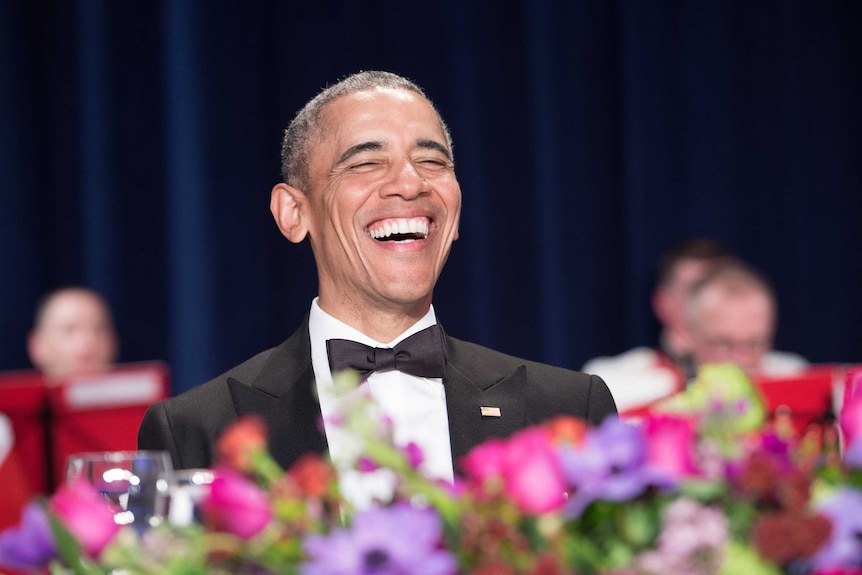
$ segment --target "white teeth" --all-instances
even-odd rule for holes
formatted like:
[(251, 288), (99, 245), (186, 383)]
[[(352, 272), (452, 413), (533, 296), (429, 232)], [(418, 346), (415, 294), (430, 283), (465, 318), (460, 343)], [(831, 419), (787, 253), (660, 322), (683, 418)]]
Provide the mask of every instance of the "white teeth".
[(413, 218), (411, 219), (404, 219), (390, 220), (374, 228), (368, 229), (368, 235), (375, 239), (381, 239), (395, 235), (418, 234), (423, 237), (427, 237), (429, 229), (429, 224), (427, 218)]

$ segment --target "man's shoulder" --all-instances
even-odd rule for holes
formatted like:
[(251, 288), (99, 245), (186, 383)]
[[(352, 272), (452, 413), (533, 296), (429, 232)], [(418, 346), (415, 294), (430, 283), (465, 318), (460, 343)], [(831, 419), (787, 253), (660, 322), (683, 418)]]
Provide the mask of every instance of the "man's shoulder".
[(209, 380), (179, 394), (168, 401), (176, 402), (187, 402), (194, 403), (203, 397), (222, 393), (227, 390), (226, 384), (228, 380), (235, 380), (247, 385), (252, 384), (269, 358), (276, 348), (275, 347), (263, 351), (237, 365), (232, 367)]
[(307, 321), (290, 337), (278, 345), (260, 352), (246, 360), (211, 379), (188, 390), (167, 401), (187, 402), (192, 403), (203, 398), (211, 396), (221, 396), (228, 391), (228, 380), (248, 386), (254, 385), (261, 375), (274, 367), (273, 363), (282, 363), (288, 361), (292, 358), (307, 358), (310, 362), (310, 346), (308, 340)]
[(449, 337), (450, 363), (462, 376), (487, 390), (504, 381), (522, 381), (525, 387), (521, 392), (527, 406), (527, 420), (536, 423), (558, 414), (578, 417), (594, 424), (601, 422), (606, 416), (617, 412), (612, 396), (606, 384), (600, 377), (503, 353), (478, 344), (467, 342)]
[(586, 382), (591, 378), (587, 375), (581, 372), (507, 354), (478, 344), (449, 337), (450, 343), (450, 362), (460, 369), (466, 369), (487, 377), (506, 377), (514, 370), (522, 366), (527, 367), (527, 376), (530, 381), (563, 381), (574, 380)]

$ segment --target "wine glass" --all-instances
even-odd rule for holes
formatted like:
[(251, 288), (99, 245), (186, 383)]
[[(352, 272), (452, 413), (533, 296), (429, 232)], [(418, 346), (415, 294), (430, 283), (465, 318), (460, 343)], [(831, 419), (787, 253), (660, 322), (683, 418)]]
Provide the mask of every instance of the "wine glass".
[(167, 512), (168, 491), (173, 471), (169, 454), (164, 451), (116, 451), (73, 454), (67, 459), (66, 482), (85, 480), (102, 494), (114, 511), (114, 521), (121, 525), (132, 525), (139, 531), (157, 525), (163, 521)]

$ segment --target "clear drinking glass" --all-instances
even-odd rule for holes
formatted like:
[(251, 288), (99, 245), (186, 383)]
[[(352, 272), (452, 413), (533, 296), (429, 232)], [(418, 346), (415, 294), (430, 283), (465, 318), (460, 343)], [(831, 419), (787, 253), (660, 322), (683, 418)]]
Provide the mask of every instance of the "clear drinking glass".
[(162, 451), (117, 451), (74, 454), (67, 459), (66, 481), (84, 479), (103, 495), (115, 513), (114, 518), (117, 523), (123, 525), (133, 525), (138, 531), (159, 524), (166, 518), (169, 486), (172, 479), (173, 471), (169, 453)]
[(186, 469), (175, 471), (169, 488), (170, 496), (168, 515), (168, 520), (172, 525), (183, 526), (202, 521), (201, 503), (208, 493), (214, 477), (213, 471), (206, 469)]

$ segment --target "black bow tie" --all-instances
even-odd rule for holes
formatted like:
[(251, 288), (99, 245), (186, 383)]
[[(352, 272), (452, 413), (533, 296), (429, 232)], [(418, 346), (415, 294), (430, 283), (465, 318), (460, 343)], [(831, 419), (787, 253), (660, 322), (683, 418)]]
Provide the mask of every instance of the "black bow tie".
[(445, 378), (447, 358), (445, 338), (441, 327), (437, 324), (404, 339), (393, 348), (383, 348), (371, 347), (354, 341), (342, 339), (331, 339), (326, 341), (327, 353), (332, 374), (349, 368), (358, 371), (362, 380), (373, 372), (397, 370), (419, 377), (432, 378)]

